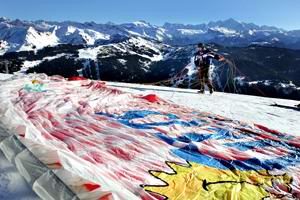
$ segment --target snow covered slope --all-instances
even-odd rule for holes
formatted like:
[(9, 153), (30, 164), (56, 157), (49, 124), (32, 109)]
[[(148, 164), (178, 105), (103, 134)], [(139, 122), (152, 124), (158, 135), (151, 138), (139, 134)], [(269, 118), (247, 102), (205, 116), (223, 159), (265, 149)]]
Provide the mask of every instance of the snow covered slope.
[(270, 128), (283, 132), (300, 136), (300, 125), (298, 122), (300, 119), (300, 112), (295, 109), (291, 109), (280, 107), (270, 106), (276, 104), (281, 105), (297, 108), (294, 106), (300, 103), (297, 101), (281, 99), (260, 97), (248, 95), (231, 94), (218, 92), (213, 93), (213, 95), (209, 95), (208, 92), (204, 95), (198, 94), (197, 90), (187, 89), (182, 89), (166, 87), (147, 85), (132, 84), (108, 82), (107, 84), (122, 90), (138, 94), (153, 93), (158, 95), (163, 98), (180, 105), (198, 109), (205, 112), (209, 112), (233, 119), (248, 122), (261, 124)]
[(5, 80), (13, 76), (12, 74), (6, 74), (0, 73), (0, 81)]

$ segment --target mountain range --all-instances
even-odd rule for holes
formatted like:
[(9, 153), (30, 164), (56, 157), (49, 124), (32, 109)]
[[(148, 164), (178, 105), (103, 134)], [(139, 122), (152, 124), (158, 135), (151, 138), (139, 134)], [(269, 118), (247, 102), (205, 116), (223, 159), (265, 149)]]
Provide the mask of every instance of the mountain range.
[(153, 25), (144, 21), (139, 21), (131, 23), (118, 24), (110, 23), (100, 24), (93, 22), (89, 22), (83, 23), (67, 21), (63, 22), (53, 22), (40, 20), (38, 21), (23, 21), (18, 19), (12, 20), (2, 17), (0, 20), (0, 54), (4, 54), (5, 52), (22, 51), (38, 49), (48, 46), (55, 46), (59, 44), (72, 44), (76, 45), (81, 44), (90, 46), (109, 43), (113, 41), (133, 36), (138, 36), (159, 41), (171, 45), (181, 45), (194, 44), (200, 41), (207, 43), (215, 43), (227, 46), (237, 46), (242, 47), (255, 44), (296, 49), (300, 49), (300, 30), (289, 31), (271, 26), (259, 26), (252, 23), (246, 23), (237, 21), (233, 19), (192, 25), (166, 23), (162, 26)]

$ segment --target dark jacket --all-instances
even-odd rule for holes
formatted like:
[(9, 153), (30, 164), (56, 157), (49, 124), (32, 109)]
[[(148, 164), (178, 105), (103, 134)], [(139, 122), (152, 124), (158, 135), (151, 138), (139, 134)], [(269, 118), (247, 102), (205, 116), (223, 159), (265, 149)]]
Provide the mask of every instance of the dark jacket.
[(194, 55), (194, 62), (195, 66), (200, 67), (209, 68), (211, 64), (213, 58), (214, 59), (218, 60), (222, 57), (221, 56), (207, 49), (206, 49), (202, 51), (197, 51)]

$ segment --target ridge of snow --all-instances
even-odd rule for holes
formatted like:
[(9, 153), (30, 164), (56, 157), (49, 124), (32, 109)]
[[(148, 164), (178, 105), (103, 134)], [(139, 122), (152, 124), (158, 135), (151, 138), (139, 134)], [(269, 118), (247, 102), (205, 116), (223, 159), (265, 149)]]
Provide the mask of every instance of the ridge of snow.
[(41, 60), (29, 61), (24, 61), (23, 66), (18, 73), (25, 73), (28, 69), (36, 66), (40, 64), (44, 61), (46, 60), (50, 61), (61, 57), (66, 55), (68, 54), (62, 53), (60, 54), (56, 54), (58, 55), (45, 57)]
[(0, 56), (6, 53), (7, 52), (9, 48), (9, 44), (5, 41), (4, 40), (0, 40)]
[(92, 47), (78, 50), (79, 54), (79, 58), (82, 59), (86, 59), (97, 60), (97, 56), (100, 49), (104, 47), (101, 46), (97, 46), (99, 47)]
[(34, 49), (42, 49), (43, 47), (50, 46), (54, 46), (58, 44), (59, 44), (59, 39), (56, 37), (55, 32), (56, 31), (50, 32), (39, 32), (32, 27), (29, 27), (26, 35), (24, 44), (20, 47), (19, 51), (28, 51)]
[(134, 25), (141, 27), (145, 27), (150, 28), (151, 27), (149, 23), (148, 23), (144, 21), (141, 20), (133, 22)]
[(127, 60), (123, 59), (117, 59), (121, 64), (125, 65), (127, 62)]
[(90, 29), (83, 29), (77, 28), (73, 26), (68, 26), (67, 29), (67, 33), (66, 31), (65, 36), (69, 36), (73, 34), (79, 33), (77, 34), (82, 37), (86, 42), (86, 44), (90, 45), (94, 45), (96, 43), (94, 42), (100, 39), (107, 40), (111, 39), (110, 38), (110, 35), (106, 34), (104, 34), (100, 32)]
[(137, 52), (129, 51), (131, 54), (135, 54), (148, 59), (155, 62), (155, 61), (159, 61), (163, 59), (163, 55), (162, 54), (158, 48), (158, 46), (149, 41), (144, 39), (140, 37), (136, 37), (138, 38), (131, 38), (127, 41), (139, 47), (145, 47), (150, 49), (157, 53), (158, 54), (154, 54), (153, 57), (147, 55), (141, 54), (135, 53)]
[(215, 28), (211, 28), (211, 30), (214, 30), (222, 33), (226, 35), (233, 35), (239, 33), (235, 31), (236, 30), (226, 28), (224, 27), (213, 27)]
[(248, 31), (249, 35), (253, 35), (255, 32), (255, 30), (250, 30)]
[(197, 34), (206, 33), (204, 31), (199, 29), (200, 30), (192, 29), (177, 29), (181, 34), (186, 35), (193, 35)]
[(3, 80), (5, 80), (10, 78), (14, 75), (11, 74), (8, 74), (0, 73), (0, 81)]

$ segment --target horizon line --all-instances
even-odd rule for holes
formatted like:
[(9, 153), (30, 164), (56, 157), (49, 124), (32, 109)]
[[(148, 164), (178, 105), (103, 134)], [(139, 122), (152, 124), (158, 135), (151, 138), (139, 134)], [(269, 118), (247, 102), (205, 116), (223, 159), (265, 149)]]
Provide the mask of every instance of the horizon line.
[(36, 22), (41, 21), (57, 23), (71, 22), (72, 23), (81, 23), (83, 24), (88, 23), (103, 24), (107, 24), (120, 25), (129, 23), (142, 22), (148, 23), (148, 24), (160, 27), (164, 26), (166, 24), (172, 24), (188, 26), (190, 25), (191, 26), (203, 25), (203, 24), (207, 25), (210, 23), (222, 22), (230, 20), (233, 20), (239, 23), (252, 24), (256, 25), (257, 26), (262, 27), (266, 26), (267, 27), (280, 29), (286, 31), (291, 31), (300, 30), (300, 28), (294, 29), (290, 29), (290, 30), (274, 25), (267, 25), (265, 24), (259, 25), (254, 22), (247, 22), (239, 20), (237, 20), (232, 17), (225, 19), (213, 20), (206, 22), (198, 23), (192, 24), (194, 23), (188, 23), (168, 22), (164, 22), (164, 23), (160, 25), (141, 19), (129, 22), (124, 22), (118, 23), (110, 21), (104, 22), (98, 22), (93, 20), (89, 21), (66, 20), (57, 20), (37, 19), (28, 19), (12, 18), (4, 16), (0, 16), (0, 19), (3, 19), (13, 21), (20, 20), (18, 21), (31, 22)]

